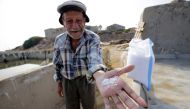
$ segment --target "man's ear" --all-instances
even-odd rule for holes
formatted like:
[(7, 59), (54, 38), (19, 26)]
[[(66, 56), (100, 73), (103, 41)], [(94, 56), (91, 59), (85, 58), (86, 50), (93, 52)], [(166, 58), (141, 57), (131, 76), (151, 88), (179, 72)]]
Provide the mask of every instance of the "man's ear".
[(59, 23), (63, 25), (64, 25), (63, 20), (63, 14), (61, 14), (59, 18)]

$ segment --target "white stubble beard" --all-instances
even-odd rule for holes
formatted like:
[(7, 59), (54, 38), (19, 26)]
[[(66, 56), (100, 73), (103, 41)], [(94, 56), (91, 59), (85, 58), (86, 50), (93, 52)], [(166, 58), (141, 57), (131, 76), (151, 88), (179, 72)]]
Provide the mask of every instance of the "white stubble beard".
[(72, 39), (76, 39), (76, 40), (81, 38), (84, 32), (84, 30), (83, 28), (81, 35), (78, 37), (76, 37), (72, 35), (67, 31), (67, 33)]

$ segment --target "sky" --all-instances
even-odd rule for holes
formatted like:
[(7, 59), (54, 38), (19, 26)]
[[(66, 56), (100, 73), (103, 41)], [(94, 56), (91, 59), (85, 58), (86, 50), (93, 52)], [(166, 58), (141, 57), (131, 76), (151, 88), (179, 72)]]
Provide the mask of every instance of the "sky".
[[(59, 14), (57, 11), (57, 6), (64, 2), (66, 0), (0, 0), (0, 51), (12, 49), (23, 44), (25, 40), (26, 40), (33, 36), (40, 36), (45, 37), (44, 30), (50, 28), (58, 28), (63, 26), (58, 23)], [(87, 12), (86, 12), (90, 19), (90, 22), (85, 25), (97, 26), (102, 25), (103, 29), (110, 25), (115, 24), (119, 24), (125, 26), (125, 28), (137, 27), (141, 15), (143, 11), (146, 7), (158, 5), (168, 3), (169, 3), (173, 0), (79, 0), (87, 6)]]

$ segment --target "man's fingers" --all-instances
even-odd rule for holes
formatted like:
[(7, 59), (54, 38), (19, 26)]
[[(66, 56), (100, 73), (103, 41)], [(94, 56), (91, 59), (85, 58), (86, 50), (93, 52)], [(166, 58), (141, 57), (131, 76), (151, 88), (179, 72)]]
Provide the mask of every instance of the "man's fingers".
[(112, 70), (105, 74), (106, 77), (109, 78), (115, 76), (120, 76), (121, 74), (129, 72), (133, 70), (134, 69), (134, 65), (127, 65), (129, 66), (125, 66), (125, 67)]
[(58, 91), (59, 96), (62, 97), (64, 96), (63, 91)]
[(118, 109), (125, 109), (125, 106), (124, 105), (118, 97), (119, 96), (116, 95), (112, 96), (112, 98), (114, 102)]
[(64, 95), (62, 90), (61, 93), (61, 97), (65, 96)]
[(132, 90), (128, 85), (129, 84), (127, 84), (123, 86), (125, 90), (128, 95), (129, 96), (140, 105), (144, 107), (147, 107), (148, 106), (144, 99), (139, 96), (135, 93), (136, 92)]
[(125, 103), (128, 108), (131, 109), (138, 109), (138, 107), (135, 103), (135, 101), (134, 103), (128, 95), (127, 95), (125, 91), (120, 91), (122, 90), (118, 91), (117, 93), (122, 101), (124, 102), (122, 103)]
[(124, 73), (126, 73), (132, 71), (134, 69), (134, 65), (129, 65), (124, 67), (118, 71), (118, 76)]
[(57, 92), (61, 98), (62, 97), (64, 96), (63, 89), (62, 87), (58, 87)]
[(104, 99), (105, 109), (111, 109), (111, 105), (108, 98), (104, 98), (103, 101)]

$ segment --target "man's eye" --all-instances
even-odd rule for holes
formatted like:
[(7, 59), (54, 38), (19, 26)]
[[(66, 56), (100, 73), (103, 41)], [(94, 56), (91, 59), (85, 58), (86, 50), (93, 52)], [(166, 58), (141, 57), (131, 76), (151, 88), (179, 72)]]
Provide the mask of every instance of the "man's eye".
[(66, 21), (66, 22), (70, 24), (74, 21), (71, 20)]
[(76, 23), (81, 23), (83, 21), (81, 20), (76, 20)]

